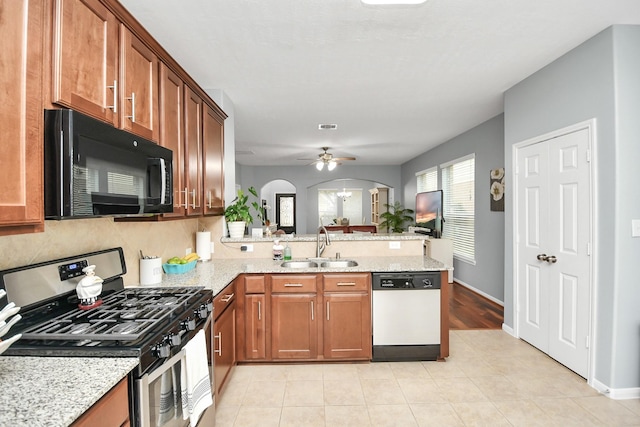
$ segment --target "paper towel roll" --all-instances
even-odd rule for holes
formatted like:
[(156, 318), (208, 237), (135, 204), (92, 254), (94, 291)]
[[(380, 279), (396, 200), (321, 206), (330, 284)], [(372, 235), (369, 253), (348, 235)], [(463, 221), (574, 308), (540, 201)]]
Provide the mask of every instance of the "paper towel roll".
[(196, 252), (201, 260), (211, 260), (211, 232), (205, 231), (207, 232), (197, 232), (196, 237)]

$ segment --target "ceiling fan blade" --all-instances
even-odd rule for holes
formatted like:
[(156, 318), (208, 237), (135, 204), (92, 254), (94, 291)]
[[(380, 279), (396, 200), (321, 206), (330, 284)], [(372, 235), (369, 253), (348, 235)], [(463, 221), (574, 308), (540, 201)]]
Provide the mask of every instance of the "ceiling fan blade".
[(352, 161), (357, 159), (354, 157), (333, 157), (333, 159), (331, 160), (338, 161)]

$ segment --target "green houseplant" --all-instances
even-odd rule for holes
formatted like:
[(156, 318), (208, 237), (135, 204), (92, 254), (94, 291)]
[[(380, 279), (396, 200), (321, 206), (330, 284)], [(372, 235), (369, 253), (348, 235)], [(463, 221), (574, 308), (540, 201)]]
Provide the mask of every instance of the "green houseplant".
[(249, 187), (246, 194), (242, 189), (238, 189), (237, 196), (230, 205), (226, 207), (224, 214), (229, 232), (231, 238), (240, 238), (244, 235), (244, 231), (247, 224), (253, 222), (253, 217), (251, 213), (252, 206), (256, 211), (258, 218), (262, 221), (262, 212), (257, 201), (253, 201), (249, 202), (249, 193), (257, 199), (258, 195), (254, 187)]
[(393, 205), (389, 204), (385, 204), (388, 210), (380, 215), (383, 220), (380, 224), (381, 229), (387, 228), (390, 232), (399, 233), (405, 231), (404, 223), (409, 222), (413, 222), (413, 217), (410, 215), (414, 213), (413, 209), (404, 208), (400, 202), (396, 201)]

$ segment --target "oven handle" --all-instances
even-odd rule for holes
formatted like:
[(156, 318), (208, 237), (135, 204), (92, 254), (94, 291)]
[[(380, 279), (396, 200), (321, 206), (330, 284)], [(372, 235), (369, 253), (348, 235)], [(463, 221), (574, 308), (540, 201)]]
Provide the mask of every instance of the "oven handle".
[(138, 387), (136, 399), (137, 399), (139, 403), (140, 417), (144, 426), (145, 420), (150, 420), (151, 415), (150, 412), (150, 406), (148, 388), (150, 384), (161, 376), (165, 372), (185, 357), (185, 350), (182, 349), (172, 357), (164, 362), (161, 366), (149, 373), (144, 374), (139, 380), (135, 380), (138, 382)]

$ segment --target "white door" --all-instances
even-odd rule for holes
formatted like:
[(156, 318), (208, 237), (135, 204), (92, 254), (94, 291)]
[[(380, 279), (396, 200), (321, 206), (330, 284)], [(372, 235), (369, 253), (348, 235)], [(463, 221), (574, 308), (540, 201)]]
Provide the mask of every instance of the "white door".
[(589, 143), (589, 129), (585, 128), (518, 149), (517, 159), (517, 251), (518, 325), (520, 337), (548, 354), (583, 377), (587, 376), (589, 359), (588, 344), (591, 309), (590, 247), (591, 237)]

